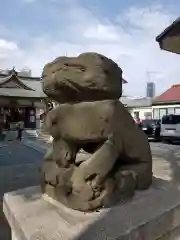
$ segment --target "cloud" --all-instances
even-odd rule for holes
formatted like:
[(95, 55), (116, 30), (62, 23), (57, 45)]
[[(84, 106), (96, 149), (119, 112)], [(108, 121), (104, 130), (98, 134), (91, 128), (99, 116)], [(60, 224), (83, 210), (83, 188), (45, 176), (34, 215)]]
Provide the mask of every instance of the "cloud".
[(8, 50), (13, 51), (14, 51), (18, 49), (18, 47), (16, 43), (15, 42), (7, 41), (3, 39), (0, 39), (0, 48), (1, 50), (0, 51), (5, 50), (5, 51), (7, 50), (10, 51)]
[(119, 35), (115, 28), (114, 27), (110, 25), (111, 26), (104, 26), (103, 24), (99, 24), (96, 26), (91, 26), (87, 29), (84, 31), (83, 36), (86, 38), (92, 39), (100, 41), (116, 41), (120, 40)]
[[(17, 58), (16, 57), (20, 56), (21, 51), (16, 43), (11, 41), (8, 41), (4, 39), (0, 39), (0, 57), (1, 69), (5, 68), (10, 65), (9, 64), (13, 65), (13, 62), (10, 61)], [(10, 58), (11, 55), (11, 60)]]
[[(56, 25), (54, 33), (49, 27), (49, 32), (44, 33), (40, 32), (39, 36), (27, 36), (28, 41), (28, 45), (23, 45), (17, 43), (9, 42), (4, 39), (0, 40), (0, 65), (3, 61), (3, 66), (8, 67), (12, 67), (12, 54), (15, 60), (17, 68), (30, 67), (34, 75), (40, 75), (44, 64), (60, 55), (66, 55), (70, 56), (78, 54), (85, 51), (96, 51), (109, 57), (118, 62), (123, 71), (124, 76), (129, 82), (125, 87), (125, 93), (132, 95), (141, 95), (145, 94), (145, 84), (147, 80), (147, 72), (153, 72), (149, 75), (157, 86), (157, 93), (161, 92), (174, 83), (178, 83), (180, 74), (179, 62), (180, 56), (165, 52), (160, 50), (158, 45), (155, 41), (155, 37), (176, 18), (175, 12), (168, 12), (164, 6), (156, 5), (141, 8), (133, 7), (126, 8), (123, 12), (121, 11), (113, 17), (107, 16), (99, 16), (86, 8), (81, 6), (78, 2), (73, 0), (61, 3), (61, 9), (56, 1), (50, 5), (53, 10), (53, 15)], [(1, 56), (5, 48), (5, 54)], [(15, 42), (19, 40), (14, 39)]]

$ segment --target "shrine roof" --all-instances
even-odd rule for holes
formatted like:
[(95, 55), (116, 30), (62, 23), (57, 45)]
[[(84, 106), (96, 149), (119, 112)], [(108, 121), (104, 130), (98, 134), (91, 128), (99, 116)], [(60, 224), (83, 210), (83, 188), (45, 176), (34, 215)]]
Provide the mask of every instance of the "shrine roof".
[[(9, 72), (8, 74), (4, 74), (0, 73), (0, 96), (18, 97), (31, 98), (43, 98), (47, 97), (42, 90), (41, 81), (41, 79), (36, 77), (23, 76), (19, 76), (17, 72), (14, 69), (10, 71)], [(7, 87), (8, 84), (14, 82), (17, 87), (16, 86), (12, 87)]]
[(23, 89), (15, 88), (0, 88), (0, 96), (12, 97), (33, 98), (46, 98), (47, 96), (41, 91), (42, 92), (35, 91), (31, 91)]

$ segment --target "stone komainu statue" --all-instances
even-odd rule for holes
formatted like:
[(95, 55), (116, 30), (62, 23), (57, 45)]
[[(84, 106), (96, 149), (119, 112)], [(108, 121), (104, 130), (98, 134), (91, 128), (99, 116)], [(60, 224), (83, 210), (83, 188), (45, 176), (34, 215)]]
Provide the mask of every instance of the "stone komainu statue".
[(134, 195), (135, 189), (142, 190), (148, 188), (152, 182), (152, 158), (149, 144), (146, 136), (141, 129), (137, 126), (129, 113), (119, 100), (122, 94), (122, 71), (115, 62), (97, 53), (85, 53), (73, 58), (67, 57), (59, 57), (52, 62), (45, 65), (42, 76), (43, 82), (43, 91), (52, 99), (60, 103), (58, 106), (49, 112), (44, 123), (45, 130), (51, 134), (54, 139), (51, 147), (45, 157), (42, 169), (42, 188), (43, 192), (67, 206), (71, 208), (83, 211), (92, 211), (102, 207), (108, 207)]

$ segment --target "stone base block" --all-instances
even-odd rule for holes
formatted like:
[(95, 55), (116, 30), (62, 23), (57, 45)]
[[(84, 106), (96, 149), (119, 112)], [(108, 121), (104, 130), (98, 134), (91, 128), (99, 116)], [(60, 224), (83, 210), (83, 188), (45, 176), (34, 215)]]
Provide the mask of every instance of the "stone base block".
[(157, 239), (162, 240), (170, 240), (180, 239), (180, 191), (163, 180), (155, 180), (152, 187), (148, 190), (136, 193), (135, 197), (131, 200), (108, 209), (103, 209), (97, 212), (91, 213), (85, 213), (69, 209), (44, 195), (42, 196), (39, 187), (32, 187), (4, 194), (3, 209), (11, 228), (15, 239), (20, 240), (77, 240), (103, 240), (107, 239), (112, 240), (118, 239), (125, 240), (129, 239), (134, 240), (153, 240)]

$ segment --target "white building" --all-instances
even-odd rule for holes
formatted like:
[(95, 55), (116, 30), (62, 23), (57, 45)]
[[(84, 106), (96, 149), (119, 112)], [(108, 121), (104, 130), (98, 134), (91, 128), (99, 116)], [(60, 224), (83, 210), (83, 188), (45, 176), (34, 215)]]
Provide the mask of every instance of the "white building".
[(152, 118), (152, 99), (150, 98), (140, 97), (142, 98), (126, 97), (125, 96), (120, 98), (120, 101), (127, 107), (133, 118), (137, 117), (141, 119), (142, 120)]

